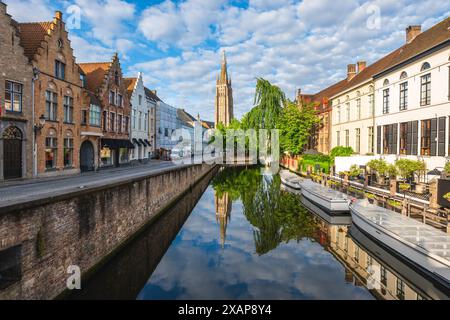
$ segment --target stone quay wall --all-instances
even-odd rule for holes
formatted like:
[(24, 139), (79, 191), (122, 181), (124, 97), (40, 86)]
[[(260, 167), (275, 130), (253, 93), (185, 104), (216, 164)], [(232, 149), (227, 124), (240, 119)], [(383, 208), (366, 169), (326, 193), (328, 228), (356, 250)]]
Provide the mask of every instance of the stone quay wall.
[(67, 280), (72, 274), (68, 272), (68, 266), (79, 266), (83, 275), (89, 274), (110, 257), (135, 234), (158, 216), (175, 202), (209, 172), (215, 168), (210, 165), (202, 164), (168, 169), (134, 180), (104, 186), (95, 190), (83, 190), (74, 194), (61, 197), (47, 203), (37, 202), (36, 206), (23, 204), (16, 210), (0, 213), (0, 271), (4, 276), (0, 281), (0, 299), (53, 299), (65, 290)]

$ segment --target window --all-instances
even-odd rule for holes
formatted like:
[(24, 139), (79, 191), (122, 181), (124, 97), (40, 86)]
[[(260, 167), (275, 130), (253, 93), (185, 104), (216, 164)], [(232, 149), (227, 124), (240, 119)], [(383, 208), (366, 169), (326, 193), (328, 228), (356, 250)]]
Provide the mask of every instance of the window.
[(120, 84), (120, 80), (118, 71), (115, 71), (114, 78), (115, 83), (118, 87)]
[(122, 132), (123, 120), (123, 116), (119, 114), (117, 118), (118, 128), (118, 132), (120, 133)]
[(64, 141), (64, 166), (67, 167), (72, 167), (73, 165), (73, 147), (74, 145), (73, 138), (65, 138)]
[(337, 131), (336, 134), (337, 141), (336, 142), (336, 146), (340, 146), (340, 131)]
[(87, 110), (82, 110), (81, 113), (81, 123), (82, 125), (86, 125), (87, 123)]
[(407, 109), (408, 101), (408, 82), (405, 82), (400, 84), (400, 94), (399, 109), (401, 110), (405, 110)]
[(45, 116), (47, 120), (56, 121), (57, 117), (57, 94), (51, 91), (46, 91), (46, 112)]
[(65, 64), (57, 60), (55, 62), (55, 78), (63, 80), (65, 80)]
[(100, 117), (101, 111), (99, 106), (90, 104), (90, 114), (89, 119), (90, 125), (99, 127), (101, 125), (101, 121)]
[(374, 104), (374, 95), (372, 94), (370, 95), (369, 96), (369, 112), (370, 116), (373, 116), (375, 111)]
[(431, 120), (423, 120), (421, 124), (421, 155), (429, 156), (431, 153)]
[(136, 127), (136, 111), (134, 110), (132, 110), (132, 129), (135, 129)]
[(142, 95), (139, 95), (139, 105), (142, 105)]
[(408, 146), (408, 123), (400, 123), (400, 154), (405, 155), (407, 154)]
[(389, 154), (389, 149), (390, 131), (390, 127), (389, 125), (385, 125), (384, 127), (383, 125), (383, 154)]
[(108, 120), (107, 113), (108, 115), (107, 111), (104, 111), (103, 114), (103, 129), (105, 132), (108, 128)]
[(384, 91), (383, 89), (383, 114), (385, 114), (389, 113), (389, 89), (385, 89)]
[(421, 77), (421, 98), (420, 102), (421, 106), (423, 106), (430, 105), (431, 99), (431, 74), (427, 74)]
[(357, 246), (355, 246), (354, 251), (354, 260), (357, 262), (359, 262), (359, 247)]
[(164, 133), (165, 137), (168, 137), (169, 135), (169, 129), (167, 128), (166, 127)]
[(346, 106), (346, 120), (349, 121), (350, 121), (350, 103), (347, 103)]
[(145, 113), (144, 122), (144, 130), (147, 131), (148, 127), (148, 113)]
[(345, 146), (348, 147), (350, 146), (349, 139), (350, 139), (349, 136), (349, 130), (345, 130)]
[(126, 116), (124, 118), (124, 129), (125, 127), (124, 131), (125, 133), (129, 133), (129, 118), (130, 117)]
[(45, 161), (46, 169), (52, 169), (56, 168), (57, 158), (57, 138), (53, 137), (47, 137), (46, 140)]
[(87, 80), (86, 75), (82, 74), (80, 74), (80, 78), (82, 85), (83, 88), (87, 88)]
[(138, 126), (138, 130), (141, 130), (142, 124), (142, 113), (143, 112), (139, 111)]
[(370, 153), (374, 153), (374, 128), (375, 127), (371, 126), (369, 127), (368, 128), (368, 149)]
[(116, 120), (115, 113), (112, 113), (111, 111), (110, 116), (110, 131), (116, 131), (116, 126), (115, 122)]
[(397, 282), (396, 293), (398, 299), (403, 300), (405, 299), (405, 285), (402, 279), (397, 278)]
[(118, 106), (122, 107), (123, 105), (123, 96), (119, 94), (117, 96), (118, 101), (117, 102), (117, 106)]
[(430, 69), (431, 66), (430, 65), (428, 62), (424, 62), (426, 63), (423, 63), (421, 67), (421, 71), (426, 71), (424, 70)]
[(357, 118), (358, 120), (361, 119), (361, 99), (357, 99), (356, 102), (357, 114)]
[(403, 71), (400, 76), (400, 79), (406, 79), (408, 76), (406, 72), (404, 71)]
[(17, 112), (21, 112), (22, 110), (22, 96), (23, 88), (22, 84), (17, 83), (9, 81), (6, 81), (5, 86), (5, 109), (8, 111)]
[(115, 98), (115, 93), (114, 91), (110, 91), (109, 96), (109, 102), (111, 105), (115, 105), (115, 104), (116, 100), (115, 102), (116, 96)]
[(73, 99), (72, 97), (64, 96), (64, 122), (67, 123), (73, 123)]
[(355, 148), (356, 153), (360, 153), (360, 140), (361, 130), (362, 129), (358, 128), (356, 130), (356, 143)]
[(385, 79), (383, 83), (383, 86), (385, 86), (389, 85), (389, 80), (387, 79)]
[(337, 108), (337, 123), (340, 123), (341, 121), (341, 108), (339, 105)]

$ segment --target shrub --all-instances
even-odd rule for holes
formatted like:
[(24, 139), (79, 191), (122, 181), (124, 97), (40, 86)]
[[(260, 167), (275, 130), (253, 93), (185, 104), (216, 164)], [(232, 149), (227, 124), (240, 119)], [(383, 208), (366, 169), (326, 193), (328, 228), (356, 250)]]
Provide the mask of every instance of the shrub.
[(354, 177), (355, 178), (359, 176), (361, 172), (361, 170), (358, 166), (354, 164), (354, 165), (351, 166), (349, 172), (348, 172), (350, 177)]
[(445, 199), (449, 201), (450, 201), (450, 192), (446, 193), (443, 197)]
[(366, 192), (365, 195), (368, 199), (375, 199), (375, 195), (371, 193)]
[(444, 169), (444, 173), (445, 171), (446, 175), (450, 175), (450, 161), (446, 163)]
[(400, 183), (399, 185), (399, 189), (402, 191), (408, 191), (410, 189), (411, 185), (407, 183)]
[(387, 168), (387, 172), (390, 178), (391, 177), (396, 178), (398, 174), (398, 170), (396, 166), (392, 164), (389, 164)]
[(385, 176), (389, 174), (389, 170), (388, 172), (389, 167), (388, 163), (383, 159), (373, 159), (367, 163), (367, 166), (372, 170), (376, 172), (378, 176)]
[(407, 159), (400, 159), (395, 162), (395, 164), (398, 169), (399, 173), (402, 178), (406, 180), (414, 177), (414, 173), (420, 174), (420, 171), (425, 170), (425, 163), (422, 161), (418, 161)]
[(395, 207), (400, 208), (402, 205), (402, 203), (398, 201), (394, 200), (388, 200), (387, 203), (392, 206)]
[(334, 148), (333, 148), (330, 153), (330, 158), (333, 163), (335, 159), (335, 158), (339, 156), (351, 156), (354, 152), (352, 148), (351, 147), (347, 147), (339, 146)]

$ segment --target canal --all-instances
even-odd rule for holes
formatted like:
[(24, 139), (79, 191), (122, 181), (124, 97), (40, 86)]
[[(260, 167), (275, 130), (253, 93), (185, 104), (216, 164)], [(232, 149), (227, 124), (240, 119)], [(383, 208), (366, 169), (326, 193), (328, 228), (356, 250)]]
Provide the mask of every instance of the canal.
[(68, 298), (75, 299), (137, 299), (144, 300), (173, 299), (440, 299), (448, 297), (425, 277), (366, 237), (352, 226), (350, 217), (329, 217), (297, 194), (287, 190), (281, 184), (279, 176), (264, 176), (259, 168), (223, 168), (206, 177), (154, 223), (128, 243), (121, 251), (83, 282), (81, 290), (72, 293)]

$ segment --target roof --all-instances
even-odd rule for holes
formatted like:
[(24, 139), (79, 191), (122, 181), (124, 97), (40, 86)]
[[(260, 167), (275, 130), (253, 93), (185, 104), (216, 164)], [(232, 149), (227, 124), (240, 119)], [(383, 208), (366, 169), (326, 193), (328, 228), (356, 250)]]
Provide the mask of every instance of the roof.
[(45, 36), (48, 35), (49, 31), (52, 27), (53, 22), (44, 22), (22, 23), (16, 23), (20, 33), (21, 44), (24, 49), (24, 54), (31, 60), (33, 60), (34, 56), (37, 52), (39, 47), (41, 47), (41, 43), (45, 40)]
[(183, 109), (177, 109), (177, 115), (180, 120), (184, 122), (195, 122), (196, 120), (197, 119)]
[(148, 98), (155, 101), (162, 101), (155, 93), (155, 92), (151, 90), (146, 87), (144, 87), (145, 93), (147, 98)]
[(383, 70), (379, 70), (381, 71), (388, 70), (426, 51), (439, 45), (440, 44), (450, 40), (450, 17), (447, 18), (425, 31), (416, 36), (413, 41), (401, 47), (399, 51), (392, 59), (389, 66)]
[(215, 127), (215, 123), (210, 121), (206, 121), (202, 120), (202, 125), (207, 128), (209, 129), (213, 129)]
[(95, 93), (97, 90), (103, 83), (105, 76), (109, 70), (111, 63), (109, 62), (104, 62), (102, 63), (80, 63), (79, 66), (80, 68), (86, 76), (87, 82), (87, 88)]
[(138, 80), (138, 78), (124, 78), (124, 82), (127, 89), (127, 93), (130, 100), (135, 87)]

